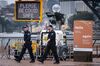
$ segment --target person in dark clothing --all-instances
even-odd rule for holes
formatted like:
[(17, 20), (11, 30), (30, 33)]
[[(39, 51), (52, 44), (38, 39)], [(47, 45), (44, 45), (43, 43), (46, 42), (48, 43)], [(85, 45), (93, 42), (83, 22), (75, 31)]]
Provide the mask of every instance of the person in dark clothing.
[(51, 50), (56, 61), (55, 60), (54, 64), (59, 64), (60, 63), (59, 60), (57, 53), (56, 42), (56, 34), (54, 30), (53, 29), (52, 25), (49, 25), (48, 28), (49, 32), (48, 37), (47, 46), (44, 54), (40, 60), (38, 60), (42, 63), (44, 63), (45, 59), (46, 60), (48, 53), (49, 55), (50, 50)]
[(20, 56), (17, 58), (15, 60), (20, 63), (20, 62), (22, 58), (25, 53), (25, 52), (27, 48), (30, 55), (31, 60), (30, 63), (34, 63), (35, 61), (34, 56), (32, 52), (32, 46), (31, 48), (32, 43), (31, 38), (31, 34), (29, 30), (29, 27), (27, 25), (23, 27), (24, 33), (24, 40), (25, 42), (22, 49)]

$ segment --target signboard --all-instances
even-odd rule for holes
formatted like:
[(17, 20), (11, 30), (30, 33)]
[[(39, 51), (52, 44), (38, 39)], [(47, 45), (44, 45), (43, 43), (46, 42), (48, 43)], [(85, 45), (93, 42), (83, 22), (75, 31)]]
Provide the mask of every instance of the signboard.
[(42, 37), (43, 42), (43, 46), (47, 46), (48, 37), (48, 33), (43, 33), (43, 39)]
[(15, 8), (15, 20), (18, 21), (32, 21), (30, 22), (35, 21), (42, 21), (42, 1), (40, 0), (40, 2), (38, 1), (16, 1)]
[(92, 37), (93, 34), (92, 29), (93, 31), (92, 26), (93, 21), (77, 20), (74, 22), (74, 51), (92, 51), (92, 39), (93, 35)]

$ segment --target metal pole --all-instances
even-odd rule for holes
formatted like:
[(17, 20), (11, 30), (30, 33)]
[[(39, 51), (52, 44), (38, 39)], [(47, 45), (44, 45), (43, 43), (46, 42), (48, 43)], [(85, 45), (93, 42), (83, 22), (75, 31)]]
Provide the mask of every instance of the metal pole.
[(8, 59), (10, 59), (10, 44), (8, 47)]
[(69, 46), (69, 62), (71, 59), (71, 46)]

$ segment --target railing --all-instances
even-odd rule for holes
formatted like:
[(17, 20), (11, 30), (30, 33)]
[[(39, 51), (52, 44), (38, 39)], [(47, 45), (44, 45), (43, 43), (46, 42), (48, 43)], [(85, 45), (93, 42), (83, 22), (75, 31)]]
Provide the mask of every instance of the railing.
[[(14, 51), (12, 47), (11, 49), (11, 44), (17, 41), (22, 42), (23, 44), (24, 40), (23, 42), (23, 37), (0, 37), (0, 52), (1, 58), (5, 57), (9, 59), (10, 57), (11, 59), (14, 54)], [(93, 49), (94, 49), (93, 53), (97, 56), (99, 56), (100, 54), (100, 38), (96, 38), (94, 35), (93, 42)], [(73, 35), (67, 35), (67, 42), (69, 53), (69, 58), (70, 60), (72, 55), (73, 57), (73, 46), (74, 42), (73, 41)], [(32, 40), (37, 40), (37, 38), (36, 37), (32, 37)], [(37, 57), (41, 54), (37, 52), (36, 55)], [(41, 50), (36, 50), (39, 51)]]
[[(14, 43), (19, 42), (23, 43), (24, 45), (24, 42), (23, 37), (0, 37), (0, 58), (2, 59), (3, 58), (7, 58), (8, 59), (12, 58), (13, 55), (14, 57), (15, 51), (14, 52), (15, 49), (11, 47)], [(32, 37), (32, 41), (37, 41), (37, 37)]]

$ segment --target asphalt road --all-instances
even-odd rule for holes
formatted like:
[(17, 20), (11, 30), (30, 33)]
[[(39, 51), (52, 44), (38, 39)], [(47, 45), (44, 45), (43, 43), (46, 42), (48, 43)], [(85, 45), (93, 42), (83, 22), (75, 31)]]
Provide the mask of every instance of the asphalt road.
[[(7, 59), (3, 58), (4, 59), (0, 59), (0, 66), (100, 66), (100, 59), (96, 60), (98, 59), (94, 59), (94, 62), (79, 62), (67, 61), (69, 60), (65, 61), (61, 61), (60, 64), (53, 64), (53, 61), (51, 60), (47, 60), (43, 63), (45, 64), (41, 64), (41, 63), (37, 61), (34, 63), (29, 63), (30, 60), (26, 59), (27, 60), (22, 60), (21, 63), (17, 63), (15, 60), (11, 59)], [(96, 62), (97, 61), (99, 62)]]

